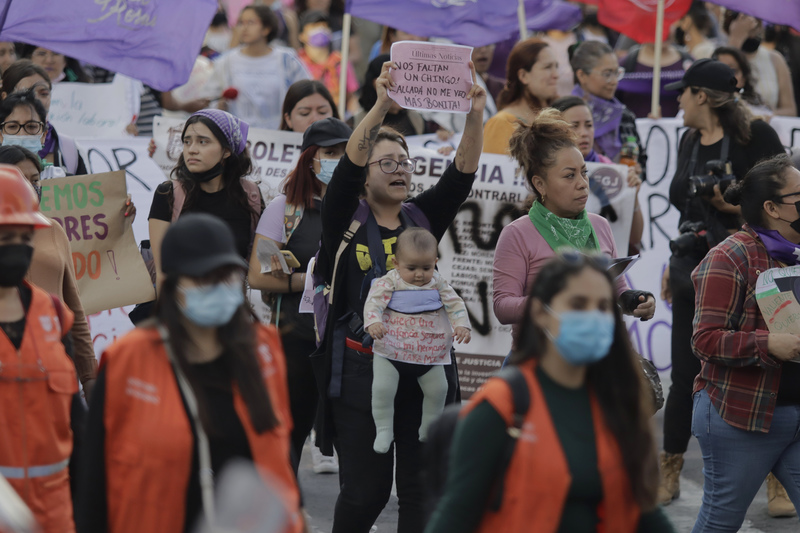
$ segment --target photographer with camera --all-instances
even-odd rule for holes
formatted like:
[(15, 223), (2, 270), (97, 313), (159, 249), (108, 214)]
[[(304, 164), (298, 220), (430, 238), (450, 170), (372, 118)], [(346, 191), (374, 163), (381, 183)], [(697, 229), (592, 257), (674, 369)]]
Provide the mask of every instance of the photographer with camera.
[(680, 212), (680, 235), (670, 243), (673, 254), (662, 278), (662, 298), (672, 306), (673, 321), (671, 343), (671, 385), (664, 411), (664, 450), (661, 456), (661, 481), (658, 498), (661, 504), (668, 504), (679, 495), (679, 478), (685, 452), (691, 435), (692, 393), (694, 379), (700, 373), (700, 363), (691, 349), (692, 324), (695, 312), (695, 293), (690, 274), (710, 250), (741, 227), (739, 207), (725, 202), (721, 194), (729, 185), (742, 177), (761, 159), (783, 153), (783, 147), (775, 131), (763, 121), (754, 119), (736, 93), (736, 79), (732, 69), (719, 61), (702, 59), (695, 62), (686, 72), (681, 81), (665, 86), (669, 90), (682, 90), (679, 98), (680, 108), (684, 110), (684, 125), (690, 128), (682, 137), (679, 144), (677, 169), (670, 187), (670, 201)]

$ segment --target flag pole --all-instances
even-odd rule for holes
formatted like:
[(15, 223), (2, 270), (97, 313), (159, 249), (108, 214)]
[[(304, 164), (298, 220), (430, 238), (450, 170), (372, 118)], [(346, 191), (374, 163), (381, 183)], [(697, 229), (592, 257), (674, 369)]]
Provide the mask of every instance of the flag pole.
[(651, 116), (660, 118), (660, 96), (661, 82), (660, 78), (661, 74), (661, 62), (663, 35), (664, 16), (665, 6), (665, 0), (658, 0), (657, 9), (657, 16), (655, 36), (654, 55), (653, 78), (651, 98)]
[(342, 41), (342, 56), (340, 66), (339, 93), (338, 109), (341, 120), (345, 120), (345, 116), (347, 105), (347, 83), (349, 60), (350, 37), (351, 25), (351, 14), (346, 12), (343, 18)]
[(524, 2), (524, 0), (518, 0), (518, 11), (517, 9), (520, 36), (520, 40), (525, 40), (528, 38), (526, 18), (526, 12)]

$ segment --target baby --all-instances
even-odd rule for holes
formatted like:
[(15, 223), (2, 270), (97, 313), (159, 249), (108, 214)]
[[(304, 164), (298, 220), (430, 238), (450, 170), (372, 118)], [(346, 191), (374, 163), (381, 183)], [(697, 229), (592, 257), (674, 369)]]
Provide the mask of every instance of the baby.
[(453, 338), (462, 343), (467, 343), (471, 340), (470, 325), (464, 302), (447, 282), (435, 269), (437, 258), (437, 241), (431, 233), (423, 228), (413, 227), (402, 232), (397, 240), (395, 257), (396, 268), (374, 282), (369, 292), (364, 309), (364, 328), (374, 340), (373, 354), (372, 412), (376, 427), (374, 450), (378, 453), (386, 453), (393, 441), (394, 401), (401, 374), (416, 377), (424, 395), (419, 437), (422, 442), (426, 439), (428, 426), (443, 411), (448, 387), (443, 366), (451, 363), (450, 354)]

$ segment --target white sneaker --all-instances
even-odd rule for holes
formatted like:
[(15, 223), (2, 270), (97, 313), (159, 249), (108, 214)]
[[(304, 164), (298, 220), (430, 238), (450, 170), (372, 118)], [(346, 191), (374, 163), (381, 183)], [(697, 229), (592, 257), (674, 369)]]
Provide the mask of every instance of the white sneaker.
[(323, 455), (317, 447), (312, 445), (311, 447), (312, 469), (315, 474), (325, 474), (327, 473), (334, 474), (339, 472), (339, 465), (335, 455), (331, 457)]

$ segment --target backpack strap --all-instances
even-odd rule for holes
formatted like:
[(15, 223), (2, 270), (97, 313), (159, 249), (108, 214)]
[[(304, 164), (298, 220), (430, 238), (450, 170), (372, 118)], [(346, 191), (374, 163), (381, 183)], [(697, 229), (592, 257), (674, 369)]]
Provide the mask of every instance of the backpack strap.
[(302, 218), (304, 210), (303, 206), (296, 206), (286, 203), (284, 217), (284, 230), (285, 244), (288, 244), (289, 241), (294, 232), (297, 228)]
[(370, 209), (366, 201), (361, 200), (358, 207), (355, 212), (348, 229), (344, 234), (334, 258), (334, 266), (331, 278), (330, 288), (327, 296), (329, 304), (332, 304), (334, 300), (334, 286), (341, 257), (351, 242), (356, 232), (367, 219), (370, 213)]
[(254, 235), (263, 209), (262, 198), (258, 185), (254, 182), (246, 178), (242, 177), (240, 182), (244, 191), (247, 196), (248, 202), (251, 208), (251, 230)]
[(518, 366), (512, 365), (500, 370), (495, 376), (506, 381), (511, 390), (514, 409), (512, 425), (507, 428), (506, 442), (497, 480), (490, 507), (492, 511), (498, 512), (502, 504), (505, 480), (507, 471), (518, 439), (521, 433), (525, 418), (530, 406), (530, 394), (527, 382), (524, 375)]
[(401, 214), (400, 212), (401, 220), (405, 227), (417, 226), (431, 231), (431, 226), (427, 217), (415, 202), (404, 202), (401, 206)]
[(171, 223), (176, 222), (179, 217), (186, 199), (186, 192), (181, 183), (177, 180), (172, 180), (172, 194), (173, 198), (172, 209)]

